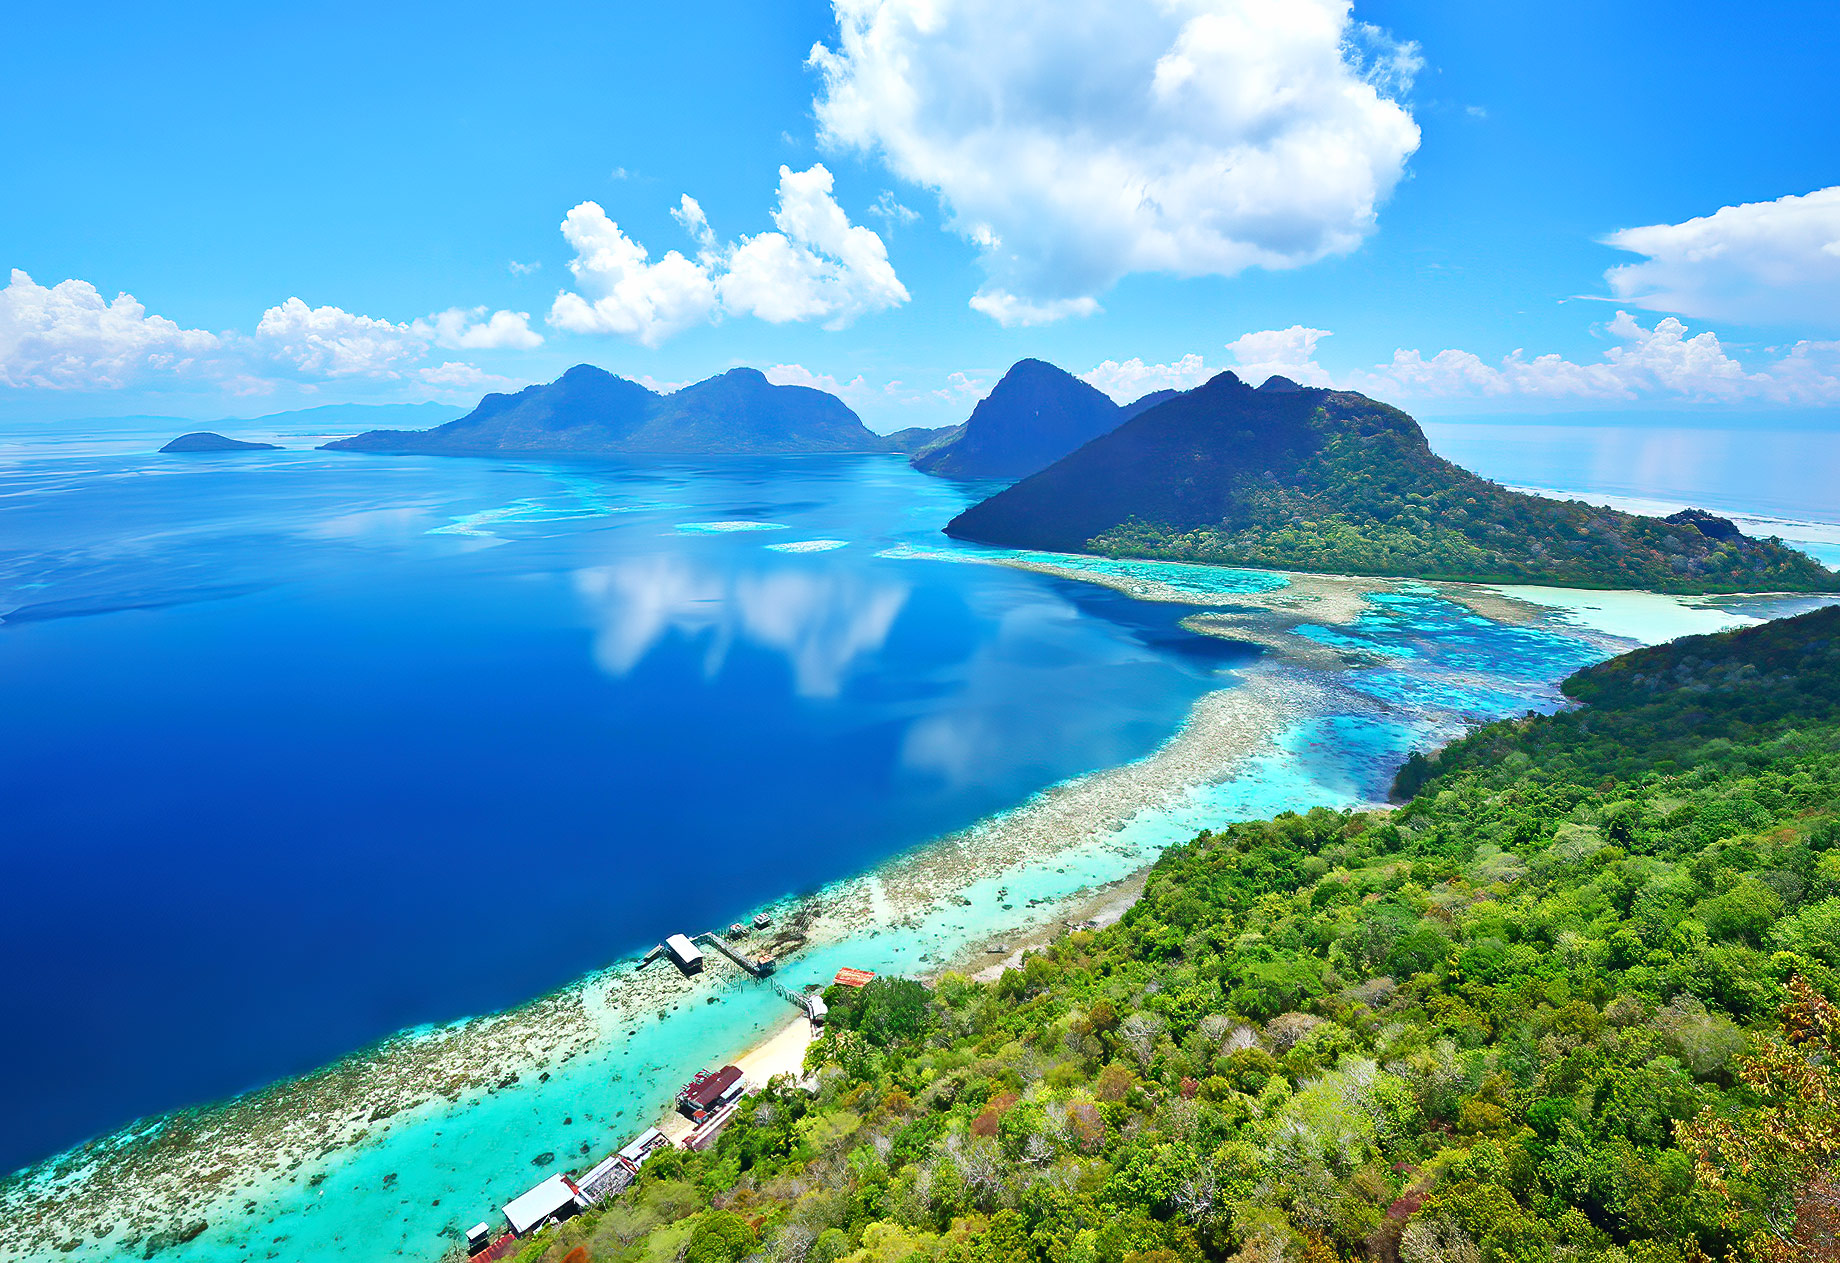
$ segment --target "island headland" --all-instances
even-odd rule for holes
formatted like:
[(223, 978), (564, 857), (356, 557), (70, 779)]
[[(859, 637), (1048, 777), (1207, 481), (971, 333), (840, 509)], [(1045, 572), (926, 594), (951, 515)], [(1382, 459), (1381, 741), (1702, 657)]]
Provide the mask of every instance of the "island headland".
[(1665, 520), (1508, 490), (1434, 454), (1420, 426), (1405, 412), (1357, 393), (1306, 388), (1276, 376), (1255, 390), (1227, 371), (1196, 389), (1163, 401), (1041, 471), (963, 511), (944, 528), (954, 538), (1016, 548), (1329, 573), (1687, 593), (1791, 591), (1840, 592), (1840, 576), (1776, 540), (1751, 539), (1726, 520), (1696, 509)]

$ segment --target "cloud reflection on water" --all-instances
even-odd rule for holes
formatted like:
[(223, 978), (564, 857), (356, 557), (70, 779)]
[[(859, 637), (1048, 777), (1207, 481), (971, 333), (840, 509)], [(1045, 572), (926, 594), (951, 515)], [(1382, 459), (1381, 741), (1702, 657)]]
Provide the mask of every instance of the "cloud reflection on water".
[(631, 672), (669, 633), (708, 639), (705, 676), (715, 677), (735, 639), (783, 654), (792, 670), (796, 692), (807, 699), (837, 697), (859, 660), (880, 650), (910, 592), (906, 584), (869, 581), (859, 576), (790, 568), (736, 575), (696, 566), (679, 557), (658, 555), (576, 571), (575, 588), (596, 620), (595, 659), (604, 672), (621, 677)]

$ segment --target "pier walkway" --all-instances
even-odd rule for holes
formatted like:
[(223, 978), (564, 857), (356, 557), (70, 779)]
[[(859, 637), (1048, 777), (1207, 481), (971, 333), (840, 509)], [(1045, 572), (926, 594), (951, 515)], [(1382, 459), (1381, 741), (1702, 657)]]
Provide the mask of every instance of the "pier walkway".
[(756, 977), (765, 977), (774, 971), (777, 963), (770, 958), (755, 958), (744, 955), (720, 935), (712, 930), (693, 936), (693, 942), (710, 946)]

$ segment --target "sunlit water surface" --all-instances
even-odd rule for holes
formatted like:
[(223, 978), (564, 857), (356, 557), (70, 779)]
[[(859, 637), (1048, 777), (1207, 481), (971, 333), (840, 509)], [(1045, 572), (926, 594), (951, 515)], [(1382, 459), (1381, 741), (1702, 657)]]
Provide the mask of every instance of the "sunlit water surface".
[[(514, 1006), (678, 931), (722, 924), (763, 903), (832, 883), (1080, 774), (1148, 755), (1258, 651), (1178, 626), (1195, 607), (1136, 601), (1109, 588), (992, 565), (937, 564), (990, 555), (945, 541), (938, 527), (987, 488), (928, 479), (889, 457), (559, 463), (371, 457), (302, 451), (173, 459), (135, 443), (0, 444), (0, 885), (18, 893), (0, 927), (14, 1026), (34, 1034), (0, 1046), (0, 1171), (133, 1119), (306, 1071), (406, 1027)], [(1300, 628), (1299, 635), (1360, 655), (1346, 712), (1311, 716), (1229, 780), (1209, 785), (973, 902), (987, 910), (1121, 875), (1195, 829), (1287, 808), (1374, 800), (1407, 750), (1452, 723), (1555, 705), (1555, 681), (1606, 651), (1553, 627), (1505, 628), (1409, 586), (1351, 625)], [(289, 1189), (171, 1257), (238, 1258), (282, 1225), (296, 1248), (329, 1258), (382, 1245), (423, 1254), (532, 1178), (525, 1147), (548, 1146), (567, 1115), (589, 1149), (623, 1137), (706, 1046), (717, 1053), (784, 1016), (771, 994), (727, 991), (722, 1004), (647, 1022), (611, 1065), (586, 1058), (544, 1085), (469, 1100), (346, 1159), (316, 1193)], [(954, 909), (922, 927), (876, 934), (800, 965), (900, 968), (1003, 928)], [(1223, 607), (1283, 577), (1196, 567), (1081, 560), (1074, 568), (1158, 583)]]

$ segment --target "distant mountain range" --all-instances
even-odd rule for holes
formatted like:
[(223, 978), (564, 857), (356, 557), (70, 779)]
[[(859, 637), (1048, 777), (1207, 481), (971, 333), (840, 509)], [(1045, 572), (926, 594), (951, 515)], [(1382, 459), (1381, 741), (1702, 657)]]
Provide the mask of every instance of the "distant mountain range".
[(964, 478), (1021, 478), (1038, 471), (1175, 393), (1163, 390), (1121, 407), (1103, 392), (1062, 369), (1037, 359), (1024, 359), (1013, 365), (990, 394), (976, 406), (969, 419), (915, 450), (912, 465), (925, 473)]
[(464, 414), (465, 408), (446, 403), (426, 402), (422, 403), (337, 403), (280, 412), (247, 419), (226, 419), (209, 423), (214, 429), (234, 429), (259, 432), (321, 435), (357, 425), (387, 423), (435, 425)]
[(1078, 377), (1038, 360), (1024, 359), (1012, 367), (963, 424), (933, 429), (917, 427), (882, 436), (869, 431), (843, 400), (817, 389), (772, 384), (760, 371), (741, 367), (665, 395), (591, 365), (578, 365), (553, 382), (509, 394), (488, 394), (472, 412), (430, 429), (376, 429), (324, 444), (325, 450), (407, 454), (474, 455), (513, 453), (560, 455), (642, 454), (750, 454), (816, 452), (885, 452), (907, 454), (921, 472), (968, 478), (1018, 478), (1036, 471), (1175, 393), (1164, 390), (1122, 407)]
[(741, 367), (665, 395), (590, 365), (576, 365), (551, 384), (531, 386), (514, 394), (489, 394), (466, 416), (427, 431), (375, 430), (323, 445), (327, 450), (412, 454), (466, 455), (516, 453), (570, 455), (633, 454), (750, 454), (816, 452), (881, 452), (897, 450), (890, 441), (869, 431), (851, 409), (832, 394), (806, 387), (772, 384), (760, 371)]
[(1275, 376), (1255, 390), (1224, 372), (1199, 388), (1164, 400), (1032, 476), (964, 511), (945, 528), (953, 537), (1012, 547), (1338, 573), (1678, 592), (1761, 591), (1840, 591), (1840, 577), (1777, 541), (1746, 538), (1727, 520), (1693, 510), (1666, 520), (1513, 492), (1434, 455), (1418, 424), (1404, 412), (1356, 393), (1309, 389)]

